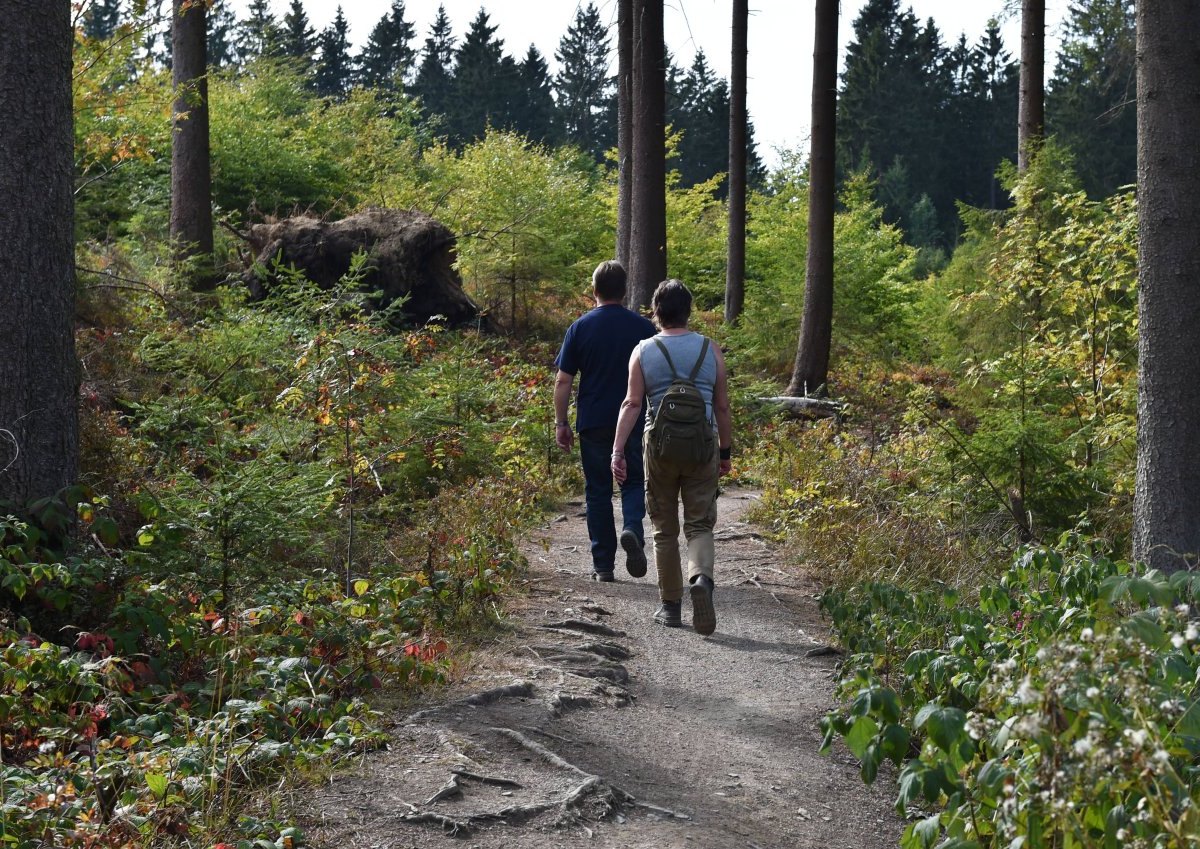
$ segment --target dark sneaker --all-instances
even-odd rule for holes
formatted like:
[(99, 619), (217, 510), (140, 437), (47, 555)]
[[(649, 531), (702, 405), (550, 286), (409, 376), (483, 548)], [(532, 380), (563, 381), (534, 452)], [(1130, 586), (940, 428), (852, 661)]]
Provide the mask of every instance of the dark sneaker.
[(710, 635), (715, 631), (716, 619), (713, 603), (713, 581), (705, 575), (700, 575), (695, 578), (690, 587), (693, 610), (693, 627), (696, 632), (702, 635)]
[(659, 624), (669, 627), (682, 627), (681, 608), (681, 601), (663, 601), (654, 616), (654, 621)]
[(638, 538), (636, 533), (630, 529), (624, 529), (620, 536), (620, 543), (626, 554), (626, 567), (630, 576), (637, 578), (645, 576), (647, 569), (647, 561), (643, 544)]
[(611, 571), (606, 571), (602, 572), (598, 571), (593, 571), (591, 574), (591, 579), (599, 582), (615, 582), (615, 574)]

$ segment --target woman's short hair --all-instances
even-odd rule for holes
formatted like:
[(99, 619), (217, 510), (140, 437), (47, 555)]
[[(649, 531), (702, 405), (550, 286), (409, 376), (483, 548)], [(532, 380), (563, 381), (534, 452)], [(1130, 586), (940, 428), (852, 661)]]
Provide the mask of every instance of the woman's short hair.
[(659, 284), (652, 296), (651, 307), (652, 316), (660, 328), (678, 328), (686, 326), (692, 309), (693, 298), (686, 286), (679, 279), (668, 279)]
[(594, 292), (601, 300), (612, 301), (623, 299), (626, 293), (627, 281), (626, 271), (620, 262), (613, 260), (609, 260), (600, 263), (593, 273), (592, 279)]

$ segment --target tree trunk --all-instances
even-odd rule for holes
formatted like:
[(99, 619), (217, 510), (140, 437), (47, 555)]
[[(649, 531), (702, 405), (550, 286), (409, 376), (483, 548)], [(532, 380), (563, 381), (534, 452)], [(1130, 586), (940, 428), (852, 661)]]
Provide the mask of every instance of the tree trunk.
[(748, 34), (748, 0), (734, 0), (733, 5), (729, 141), (728, 190), (727, 274), (724, 319), (727, 324), (737, 324), (744, 307), (747, 168), (747, 121), (746, 106)]
[(74, 301), (72, 51), (72, 4), (66, 0), (9, 0), (0, 29), (0, 211), (0, 379), (0, 501), (23, 503), (56, 493), (76, 480), (78, 461), (77, 403), (79, 375), (73, 339)]
[(1200, 40), (1197, 36), (1196, 0), (1158, 0), (1136, 4), (1139, 258), (1139, 307), (1138, 450), (1134, 532), (1134, 557), (1166, 572), (1195, 567), (1200, 546), (1200, 338), (1200, 241), (1200, 147)]
[(633, 140), (631, 218), (629, 276), (629, 302), (634, 309), (648, 306), (654, 289), (667, 275), (665, 175), (665, 46), (663, 24), (663, 0), (633, 0), (634, 26), (633, 99)]
[(198, 290), (211, 289), (217, 281), (212, 266), (213, 240), (206, 46), (207, 37), (206, 0), (173, 0), (172, 37), (172, 77), (176, 98), (173, 105), (170, 234), (177, 262), (189, 264), (187, 270), (192, 287)]
[(791, 397), (825, 393), (830, 356), (833, 295), (836, 112), (838, 0), (816, 0), (816, 8), (809, 191), (809, 213), (805, 292), (801, 330), (794, 370), (787, 392)]
[(632, 81), (634, 32), (633, 9), (633, 0), (618, 0), (618, 36), (617, 41), (618, 63), (618, 201), (616, 258), (628, 270), (631, 227), (631, 175), (633, 138), (632, 109)]
[(1036, 153), (1044, 132), (1045, 116), (1044, 68), (1045, 18), (1046, 5), (1045, 0), (1022, 0), (1021, 49), (1019, 89), (1018, 140), (1018, 169), (1021, 174), (1027, 171), (1032, 158)]

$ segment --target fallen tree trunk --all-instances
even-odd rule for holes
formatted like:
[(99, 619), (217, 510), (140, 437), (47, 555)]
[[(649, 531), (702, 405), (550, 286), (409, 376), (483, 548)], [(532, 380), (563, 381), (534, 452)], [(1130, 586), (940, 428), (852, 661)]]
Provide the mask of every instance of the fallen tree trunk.
[(806, 397), (776, 396), (757, 399), (763, 403), (778, 407), (790, 417), (798, 419), (829, 418), (840, 419), (844, 411), (844, 405), (838, 402), (827, 399)]

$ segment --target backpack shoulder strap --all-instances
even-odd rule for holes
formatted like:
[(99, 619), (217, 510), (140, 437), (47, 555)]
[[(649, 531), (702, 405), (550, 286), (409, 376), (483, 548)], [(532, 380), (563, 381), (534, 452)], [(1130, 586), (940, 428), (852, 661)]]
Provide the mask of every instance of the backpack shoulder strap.
[(679, 376), (667, 349), (658, 338), (654, 338), (653, 340), (663, 355), (672, 373), (673, 379), (678, 380)]
[(710, 341), (707, 336), (703, 337), (702, 346), (697, 360), (689, 375), (689, 381), (694, 383), (704, 362), (709, 348)]

